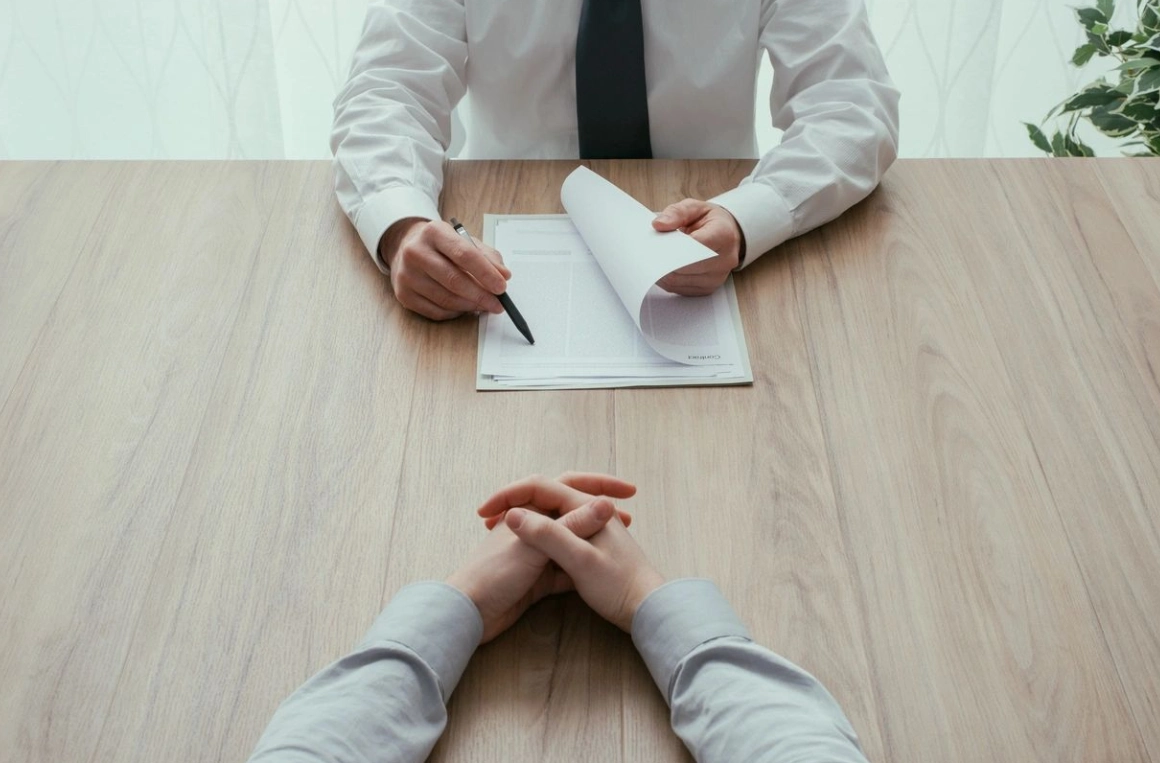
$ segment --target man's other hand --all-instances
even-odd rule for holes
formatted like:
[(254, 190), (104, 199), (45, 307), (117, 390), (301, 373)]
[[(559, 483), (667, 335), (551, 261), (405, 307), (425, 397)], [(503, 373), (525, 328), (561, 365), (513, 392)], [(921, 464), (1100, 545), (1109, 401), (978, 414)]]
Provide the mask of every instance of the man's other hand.
[(732, 213), (717, 205), (694, 199), (686, 199), (669, 206), (653, 219), (654, 230), (665, 232), (680, 230), (716, 253), (714, 258), (694, 263), (662, 278), (657, 284), (664, 290), (684, 296), (708, 296), (723, 284), (730, 274), (740, 263), (743, 254), (744, 236)]
[(504, 292), (511, 274), (497, 251), (484, 245), (475, 246), (460, 236), (450, 224), (440, 221), (430, 221), (419, 218), (407, 218), (397, 222), (388, 229), (380, 243), (380, 253), (389, 270), (393, 291), (403, 306), (430, 319), (440, 321), (455, 318), (469, 312), (501, 313), (503, 309), (496, 296)]

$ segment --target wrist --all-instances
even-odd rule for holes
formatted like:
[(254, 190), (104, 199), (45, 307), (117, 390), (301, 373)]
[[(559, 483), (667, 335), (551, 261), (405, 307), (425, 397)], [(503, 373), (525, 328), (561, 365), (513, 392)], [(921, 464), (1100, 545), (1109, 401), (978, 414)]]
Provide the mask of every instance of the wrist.
[(393, 267), (394, 260), (399, 250), (413, 230), (428, 222), (425, 218), (411, 217), (398, 220), (389, 227), (380, 238), (379, 249), (380, 258), (389, 270)]
[(480, 603), (474, 588), (471, 583), (470, 577), (462, 568), (449, 575), (443, 582), (447, 585), (454, 588), (462, 594), (480, 611)]
[(744, 265), (747, 251), (745, 234), (738, 221), (735, 215), (728, 209), (719, 205), (715, 205), (726, 213), (732, 225), (735, 238), (737, 242), (737, 263), (732, 270), (738, 270)]
[(630, 634), (632, 630), (632, 623), (639, 608), (650, 595), (666, 583), (665, 578), (652, 567), (639, 573), (630, 589), (630, 593), (626, 599), (626, 610), (623, 614), (623, 621), (616, 624)]

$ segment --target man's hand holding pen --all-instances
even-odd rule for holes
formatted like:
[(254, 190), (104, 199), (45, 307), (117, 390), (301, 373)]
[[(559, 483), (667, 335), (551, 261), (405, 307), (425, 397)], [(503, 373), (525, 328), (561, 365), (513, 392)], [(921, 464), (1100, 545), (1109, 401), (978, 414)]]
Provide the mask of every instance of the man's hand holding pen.
[(491, 247), (469, 243), (448, 223), (408, 217), (392, 225), (380, 243), (381, 254), (390, 271), (390, 280), (396, 297), (403, 306), (430, 319), (440, 321), (452, 319), (469, 312), (483, 311), (497, 314), (503, 312), (503, 307), (496, 296), (505, 292), (511, 274), (499, 253)]

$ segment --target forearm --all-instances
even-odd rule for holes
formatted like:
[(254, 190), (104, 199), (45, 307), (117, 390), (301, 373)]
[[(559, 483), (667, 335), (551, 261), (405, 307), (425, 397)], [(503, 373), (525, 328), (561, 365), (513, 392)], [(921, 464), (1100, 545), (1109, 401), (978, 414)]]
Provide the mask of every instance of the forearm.
[(482, 634), (482, 624), (475, 606), (461, 593), (441, 583), (421, 583), (402, 589), (380, 616), (356, 650), (317, 673), (281, 704), (259, 742), (250, 761), (263, 763), (299, 761), (425, 761), (446, 725), (446, 704)]
[(736, 638), (723, 638), (694, 651), (682, 664), (674, 678), (670, 700), (673, 727), (698, 761), (778, 761), (842, 763), (866, 763), (854, 732), (838, 705), (817, 680), (796, 666), (753, 642)]
[(465, 92), (466, 32), (462, 0), (397, 0), (370, 4), (364, 31), (354, 55), (351, 78), (334, 101), (334, 122), (331, 137), (338, 200), (381, 268), (377, 251), (380, 238), (391, 224), (406, 217), (438, 219), (437, 201), (442, 184), (442, 165), (450, 138), (451, 112)]
[(681, 580), (660, 588), (642, 603), (633, 622), (633, 638), (671, 708), (673, 728), (700, 763), (723, 761), (815, 761), (865, 763), (854, 732), (838, 705), (817, 680), (793, 664), (753, 642), (715, 586), (707, 581)]
[(747, 265), (775, 246), (831, 220), (870, 194), (898, 154), (898, 92), (894, 87), (871, 31), (862, 0), (783, 0), (768, 4), (763, 14), (762, 46), (768, 51), (776, 74), (770, 99), (774, 126), (785, 131), (781, 143), (762, 156), (750, 176), (740, 186), (714, 200), (734, 213), (747, 240)]

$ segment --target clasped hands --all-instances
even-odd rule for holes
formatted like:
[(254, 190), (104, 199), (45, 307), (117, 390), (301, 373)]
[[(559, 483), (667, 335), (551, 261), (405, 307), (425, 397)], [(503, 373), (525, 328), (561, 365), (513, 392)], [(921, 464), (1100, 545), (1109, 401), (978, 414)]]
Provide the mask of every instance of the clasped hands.
[[(380, 254), (389, 269), (393, 291), (403, 306), (430, 319), (443, 321), (471, 312), (501, 313), (502, 308), (496, 296), (504, 292), (511, 275), (498, 251), (485, 245), (474, 247), (458, 235), (448, 223), (419, 218), (405, 218), (391, 226), (380, 241)], [(741, 229), (731, 213), (718, 205), (694, 199), (686, 199), (669, 206), (654, 219), (653, 228), (659, 232), (682, 231), (715, 252), (716, 257), (693, 264), (669, 274), (657, 284), (666, 291), (685, 296), (706, 296), (716, 290), (739, 264), (743, 253), (744, 239)]]
[(515, 482), (490, 497), (477, 511), (490, 531), (465, 563), (445, 580), (468, 596), (479, 610), (484, 626), (482, 642), (489, 642), (509, 627), (533, 604), (548, 595), (575, 590), (593, 610), (625, 631), (630, 631), (633, 616), (641, 602), (664, 581), (626, 529), (632, 516), (617, 509), (609, 498), (629, 498), (636, 493), (635, 485), (608, 475), (569, 472), (554, 480), (536, 476)]

